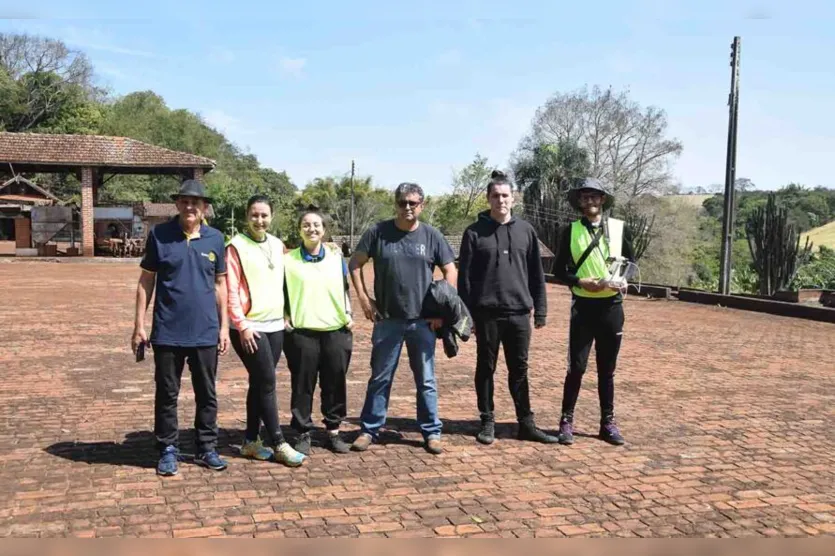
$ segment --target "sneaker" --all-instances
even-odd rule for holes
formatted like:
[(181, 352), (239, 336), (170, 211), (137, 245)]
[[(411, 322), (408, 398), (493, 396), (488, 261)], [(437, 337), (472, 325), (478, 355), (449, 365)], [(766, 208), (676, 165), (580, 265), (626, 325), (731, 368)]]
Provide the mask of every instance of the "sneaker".
[(300, 435), (296, 441), (294, 448), (296, 451), (306, 456), (309, 455), (311, 447), (311, 436), (310, 432), (305, 432)]
[(532, 417), (519, 421), (517, 437), (518, 440), (537, 442), (547, 444), (554, 444), (559, 442), (559, 438), (549, 435), (537, 428)]
[(297, 451), (287, 442), (282, 442), (275, 452), (275, 460), (289, 467), (297, 467), (302, 465), (306, 458), (305, 455)]
[(350, 452), (351, 445), (344, 441), (341, 436), (338, 430), (335, 434), (330, 432), (328, 434), (328, 443), (330, 448), (333, 452), (342, 454)]
[(434, 455), (438, 455), (442, 453), (443, 449), (440, 437), (434, 436), (430, 436), (425, 442), (424, 448), (425, 446), (426, 451)]
[(157, 468), (157, 474), (161, 476), (175, 476), (178, 472), (178, 450), (175, 446), (171, 445), (165, 447), (160, 453), (160, 457)]
[(495, 440), (495, 424), (493, 420), (482, 420), (481, 428), (476, 437), (477, 441), (482, 444), (488, 445), (492, 444)]
[(199, 466), (206, 467), (213, 470), (220, 471), (227, 468), (227, 463), (222, 459), (220, 457), (216, 451), (211, 451), (198, 454), (194, 459), (194, 463)]
[(620, 433), (614, 419), (611, 418), (601, 423), (599, 435), (601, 439), (611, 444), (619, 446), (624, 444), (625, 440)]
[(355, 440), (351, 446), (351, 449), (355, 451), (362, 452), (367, 451), (373, 441), (373, 439), (371, 435), (367, 433), (361, 433)]
[(260, 438), (255, 441), (245, 441), (240, 450), (240, 454), (243, 456), (261, 461), (267, 461), (273, 457), (273, 450), (268, 447), (264, 446)]
[(558, 439), (560, 444), (567, 445), (572, 445), (574, 442), (574, 434), (573, 421), (569, 418), (563, 417), (560, 422)]

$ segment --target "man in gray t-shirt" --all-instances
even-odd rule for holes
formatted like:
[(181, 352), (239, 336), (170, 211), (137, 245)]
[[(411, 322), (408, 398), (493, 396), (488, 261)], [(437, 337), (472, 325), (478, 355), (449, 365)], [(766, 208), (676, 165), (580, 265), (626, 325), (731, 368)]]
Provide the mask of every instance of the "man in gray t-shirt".
[[(395, 191), (397, 218), (381, 222), (366, 231), (358, 243), (349, 265), (353, 285), (366, 318), (374, 322), (371, 361), (372, 372), (361, 417), (362, 432), (353, 445), (354, 450), (363, 451), (369, 447), (385, 422), (391, 387), (404, 341), (418, 392), (417, 415), (427, 451), (436, 454), (441, 453), (440, 435), (442, 426), (437, 409), (437, 390), (434, 369), (435, 331), (441, 323), (420, 318), (423, 300), (432, 282), (435, 266), (441, 267), (445, 279), (454, 286), (458, 280), (452, 249), (438, 230), (418, 220), (423, 204), (423, 190), (415, 183), (401, 183)], [(373, 258), (374, 276), (374, 301), (369, 297), (362, 275), (362, 267)]]

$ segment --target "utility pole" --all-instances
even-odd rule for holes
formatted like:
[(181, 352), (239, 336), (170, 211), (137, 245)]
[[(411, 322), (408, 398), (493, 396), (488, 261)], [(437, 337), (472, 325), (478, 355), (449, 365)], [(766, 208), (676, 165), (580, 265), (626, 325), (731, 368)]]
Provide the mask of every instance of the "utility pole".
[(350, 252), (353, 253), (354, 243), (354, 235), (355, 231), (354, 224), (355, 201), (354, 188), (355, 163), (352, 159), (351, 166), (350, 188), (351, 194), (350, 217), (350, 242), (349, 244)]
[(734, 213), (735, 201), (734, 197), (736, 165), (737, 128), (739, 96), (739, 77), (741, 38), (736, 35), (731, 46), (731, 86), (729, 98), (729, 118), (726, 164), (721, 256), (720, 269), (719, 294), (728, 295), (730, 291), (730, 279), (732, 264), (732, 251), (734, 231)]

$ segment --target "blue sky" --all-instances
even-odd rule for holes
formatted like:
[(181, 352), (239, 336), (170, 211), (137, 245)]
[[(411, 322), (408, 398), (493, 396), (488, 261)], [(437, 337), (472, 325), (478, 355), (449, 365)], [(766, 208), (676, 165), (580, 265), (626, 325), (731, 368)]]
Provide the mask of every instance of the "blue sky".
[(835, 187), (830, 168), (835, 145), (835, 112), (830, 104), (835, 88), (835, 3), (822, 1), (598, 1), (593, 3), (460, 1), (414, 3), (321, 1), (304, 8), (294, 2), (240, 2), (240, 9), (227, 2), (171, 3), (152, 0), (118, 6), (112, 1), (95, 0), (14, 2), (0, 0), (0, 16), (13, 19), (0, 20), (0, 31), (28, 32), (59, 38), (90, 55), (101, 82), (116, 94), (151, 89), (162, 95), (170, 107), (194, 110), (266, 165), (284, 171), (300, 186), (315, 176), (346, 173), (355, 158), (359, 174), (372, 174), (380, 185), (391, 186), (406, 179), (420, 182), (430, 194), (448, 190), (453, 169), (466, 165), (478, 151), (498, 166), (507, 166), (509, 156), (528, 129), (535, 111), (553, 92), (574, 90), (587, 84), (629, 89), (635, 101), (667, 110), (670, 135), (683, 140), (684, 150), (673, 171), (684, 188), (720, 183), (724, 180), (730, 42), (735, 34), (743, 38), (737, 176), (751, 178), (759, 188), (776, 188), (790, 181)]

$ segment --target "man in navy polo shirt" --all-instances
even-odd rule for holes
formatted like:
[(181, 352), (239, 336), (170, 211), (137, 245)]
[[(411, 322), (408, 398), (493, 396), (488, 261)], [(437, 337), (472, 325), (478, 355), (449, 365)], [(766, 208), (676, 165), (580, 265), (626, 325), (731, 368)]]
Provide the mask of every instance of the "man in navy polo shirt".
[[(161, 475), (175, 475), (178, 470), (178, 433), (177, 404), (182, 373), (187, 360), (190, 369), (196, 404), (196, 464), (216, 470), (225, 469), (227, 464), (217, 455), (217, 403), (215, 386), (218, 356), (226, 353), (229, 345), (225, 254), (224, 241), (221, 233), (203, 223), (206, 209), (212, 200), (205, 195), (205, 186), (197, 180), (186, 180), (177, 194), (173, 195), (180, 216), (153, 228), (147, 239), (145, 255), (140, 265), (142, 270), (137, 290), (135, 326), (131, 342), (134, 353), (143, 344), (153, 346), (155, 366), (155, 434), (160, 452), (157, 472)], [(145, 330), (145, 312), (156, 286), (156, 293), (150, 342)]]

